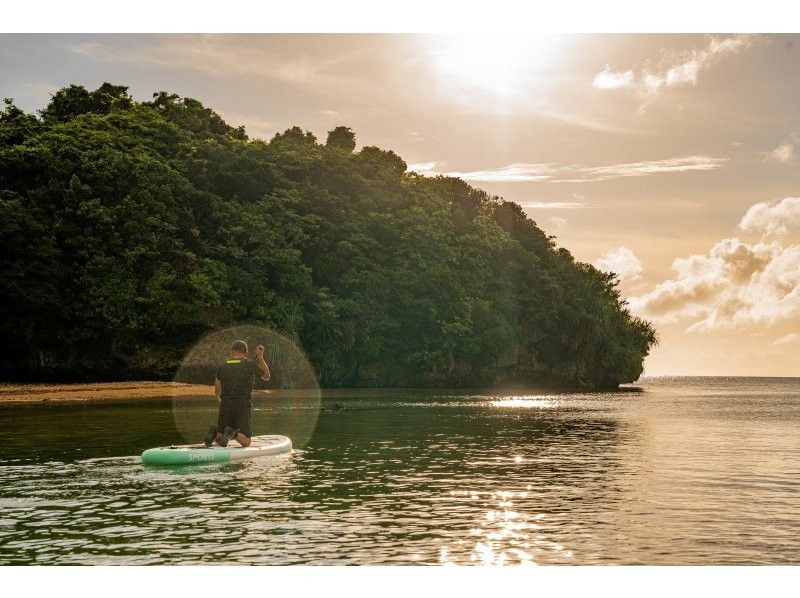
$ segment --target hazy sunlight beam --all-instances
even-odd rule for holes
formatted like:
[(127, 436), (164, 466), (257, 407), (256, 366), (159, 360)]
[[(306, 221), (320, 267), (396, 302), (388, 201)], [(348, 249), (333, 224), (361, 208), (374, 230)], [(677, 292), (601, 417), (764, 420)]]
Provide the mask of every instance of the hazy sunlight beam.
[(554, 35), (464, 35), (432, 35), (427, 38), (434, 65), (439, 74), (466, 88), (476, 88), (498, 96), (507, 98), (520, 92), (535, 73), (553, 65), (557, 53), (563, 43), (563, 37)]

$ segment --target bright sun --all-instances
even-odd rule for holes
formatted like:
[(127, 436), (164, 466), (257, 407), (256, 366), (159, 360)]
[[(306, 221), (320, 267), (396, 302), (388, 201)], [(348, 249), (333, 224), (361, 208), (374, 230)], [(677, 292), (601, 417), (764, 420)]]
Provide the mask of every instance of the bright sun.
[(508, 98), (522, 91), (536, 73), (552, 66), (557, 52), (563, 41), (556, 35), (465, 35), (431, 35), (428, 39), (434, 63), (440, 74), (467, 88), (475, 88)]

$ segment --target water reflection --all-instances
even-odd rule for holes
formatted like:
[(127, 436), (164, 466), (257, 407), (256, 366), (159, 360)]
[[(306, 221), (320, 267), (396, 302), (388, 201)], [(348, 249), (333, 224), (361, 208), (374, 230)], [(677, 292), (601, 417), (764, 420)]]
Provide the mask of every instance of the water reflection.
[[(701, 563), (795, 562), (800, 559), (798, 482), (792, 458), (800, 449), (795, 428), (800, 419), (800, 401), (785, 389), (771, 398), (749, 394), (746, 400), (712, 397), (709, 388), (662, 392), (658, 386), (645, 392), (602, 394), (479, 394), (397, 392), (336, 394), (337, 409), (322, 408), (309, 445), (292, 453), (250, 463), (162, 469), (142, 468), (136, 455), (144, 448), (181, 439), (178, 430), (169, 427), (170, 413), (152, 405), (0, 411), (0, 563), (123, 563), (404, 564)], [(39, 443), (9, 431), (21, 427), (42, 434)], [(272, 417), (271, 409), (291, 410), (291, 404), (263, 404), (265, 417)], [(68, 430), (90, 430), (78, 447)]]
[(556, 397), (552, 396), (529, 395), (525, 396), (514, 396), (490, 400), (490, 404), (495, 407), (529, 408), (530, 409), (545, 409), (557, 407)]

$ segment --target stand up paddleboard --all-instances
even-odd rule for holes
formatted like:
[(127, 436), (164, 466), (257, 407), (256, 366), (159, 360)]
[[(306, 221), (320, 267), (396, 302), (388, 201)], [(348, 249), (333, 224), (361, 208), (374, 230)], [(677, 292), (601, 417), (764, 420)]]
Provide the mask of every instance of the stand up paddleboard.
[(237, 461), (279, 454), (289, 452), (292, 448), (291, 440), (287, 436), (275, 435), (265, 435), (261, 436), (254, 436), (249, 447), (243, 448), (234, 441), (227, 447), (196, 445), (175, 446), (154, 448), (144, 451), (141, 456), (142, 462), (149, 465), (182, 465), (220, 463)]

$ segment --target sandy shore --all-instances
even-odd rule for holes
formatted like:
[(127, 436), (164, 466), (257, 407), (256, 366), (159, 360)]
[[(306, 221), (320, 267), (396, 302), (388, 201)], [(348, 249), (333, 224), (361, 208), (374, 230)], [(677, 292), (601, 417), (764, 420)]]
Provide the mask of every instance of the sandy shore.
[(124, 402), (168, 398), (179, 396), (195, 396), (200, 395), (213, 396), (213, 386), (167, 382), (118, 382), (116, 383), (55, 384), (36, 384), (22, 385), (4, 384), (0, 385), (0, 405), (40, 403), (120, 402)]

